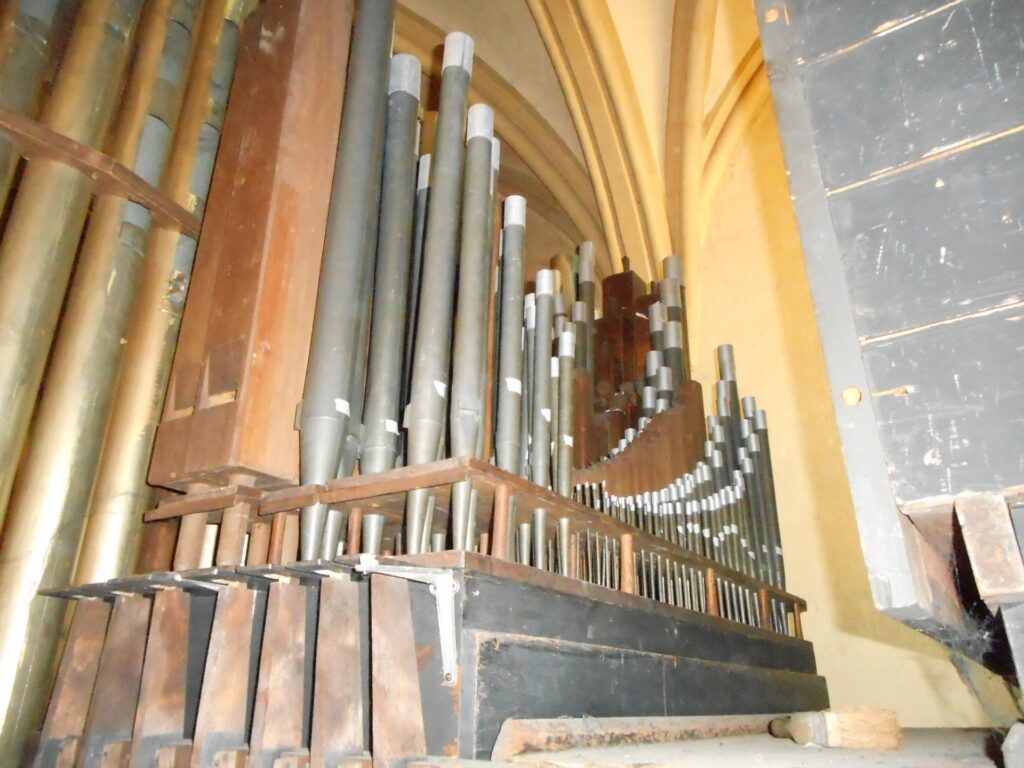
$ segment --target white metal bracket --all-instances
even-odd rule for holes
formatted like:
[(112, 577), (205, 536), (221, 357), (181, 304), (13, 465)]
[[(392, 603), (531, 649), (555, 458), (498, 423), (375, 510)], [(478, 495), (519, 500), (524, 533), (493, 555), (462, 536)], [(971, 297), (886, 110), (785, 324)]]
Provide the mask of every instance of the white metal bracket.
[(458, 672), (456, 659), (457, 653), (457, 638), (456, 634), (454, 597), (460, 588), (451, 569), (395, 565), (382, 565), (373, 555), (361, 554), (359, 564), (354, 567), (356, 571), (363, 574), (377, 573), (426, 584), (435, 601), (441, 654), (443, 685), (454, 686), (457, 681)]

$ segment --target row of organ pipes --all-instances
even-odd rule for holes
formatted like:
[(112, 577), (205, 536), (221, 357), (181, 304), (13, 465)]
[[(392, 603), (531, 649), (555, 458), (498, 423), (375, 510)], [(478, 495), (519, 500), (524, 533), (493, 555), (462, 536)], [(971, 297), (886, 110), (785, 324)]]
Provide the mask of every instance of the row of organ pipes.
[[(356, 13), (304, 387), (294, 415), (299, 435), (299, 485), (312, 486), (455, 458), (478, 459), (761, 583), (786, 588), (765, 414), (750, 397), (740, 399), (731, 347), (719, 348), (719, 374), (702, 458), (666, 485), (624, 495), (576, 475), (623, 454), (661, 414), (680, 407), (680, 389), (690, 381), (681, 259), (669, 256), (644, 305), (644, 367), (632, 382), (600, 373), (617, 362), (601, 340), (594, 244), (529, 275), (526, 268), (526, 199), (498, 194), (501, 154), (491, 106), (468, 103), (475, 43), (460, 31), (445, 38), (436, 124), (430, 153), (421, 155), (421, 64), (413, 55), (392, 53), (395, 4), (363, 0)], [(0, 404), (6, 415), (0, 434), (0, 509), (6, 512), (0, 555), (0, 612), (8, 625), (0, 649), (5, 715), (0, 752), (12, 754), (37, 724), (42, 705), (20, 707), (19, 698), (46, 687), (64, 621), (65, 603), (35, 593), (75, 581), (75, 565), (110, 556), (100, 500), (133, 498), (119, 542), (137, 541), (146, 502), (142, 489), (197, 240), (155, 220), (145, 207), (113, 194), (91, 198), (79, 172), (53, 161), (29, 161), (13, 185), (16, 152), (0, 139), (0, 195), (10, 195), (0, 256)], [(239, 43), (240, 3), (120, 0), (81, 6), (43, 120), (51, 129), (93, 146), (113, 131), (113, 157), (202, 217)], [(466, 549), (698, 611), (709, 612), (707, 574), (686, 561), (631, 546), (538, 508), (514, 508), (503, 536), (481, 525), (479, 490), (465, 480), (452, 486), (445, 532), (436, 530), (437, 495), (429, 487), (409, 491), (400, 527), (370, 512), (361, 516), (360, 552), (371, 557)], [(347, 556), (344, 512), (316, 500), (301, 507), (294, 560), (309, 561)], [(175, 569), (213, 564), (212, 526), (206, 515), (184, 515), (179, 522)], [(578, 425), (596, 414), (577, 414), (581, 379), (598, 411), (619, 414), (605, 449), (580, 461)], [(756, 590), (720, 579), (715, 593), (726, 618), (761, 627)], [(24, 19), (39, 40), (65, 11), (60, 3), (21, 3)], [(133, 414), (144, 440), (122, 445), (106, 424)], [(31, 102), (42, 75), (30, 69), (12, 96)], [(785, 605), (773, 601), (769, 628), (788, 633)], [(56, 470), (74, 478), (60, 498), (44, 480)], [(95, 286), (117, 279), (116, 300), (95, 303)], [(108, 453), (134, 463), (134, 472), (107, 471)], [(115, 88), (128, 69), (123, 105), (115, 121)], [(43, 236), (52, 238), (43, 261), (33, 257)], [(29, 551), (27, 570), (11, 566)], [(65, 229), (42, 226), (59, 216)]]

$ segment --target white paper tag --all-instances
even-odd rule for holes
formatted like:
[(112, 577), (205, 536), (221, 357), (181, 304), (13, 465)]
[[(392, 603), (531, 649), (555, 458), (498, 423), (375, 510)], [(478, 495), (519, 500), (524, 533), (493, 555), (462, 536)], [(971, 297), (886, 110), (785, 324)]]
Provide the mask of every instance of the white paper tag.
[(437, 380), (433, 380), (433, 385), (439, 396), (443, 398), (446, 396), (446, 384), (443, 382)]
[(520, 379), (512, 377), (507, 377), (505, 380), (507, 390), (515, 394), (522, 394), (522, 383)]
[(350, 405), (348, 401), (341, 398), (335, 398), (334, 402), (336, 411), (345, 415), (348, 416), (350, 415)]
[(735, 535), (739, 533), (739, 530), (737, 525), (733, 524), (730, 527), (731, 532)]
[(776, 555), (781, 556), (783, 555), (783, 551), (781, 547), (776, 547), (775, 550)]
[(551, 409), (542, 408), (541, 411), (542, 415), (547, 422), (551, 421)]
[(385, 428), (386, 432), (397, 435), (399, 434), (398, 424), (395, 420), (385, 419)]
[(569, 435), (562, 435), (564, 445), (571, 447), (574, 445), (573, 436)]

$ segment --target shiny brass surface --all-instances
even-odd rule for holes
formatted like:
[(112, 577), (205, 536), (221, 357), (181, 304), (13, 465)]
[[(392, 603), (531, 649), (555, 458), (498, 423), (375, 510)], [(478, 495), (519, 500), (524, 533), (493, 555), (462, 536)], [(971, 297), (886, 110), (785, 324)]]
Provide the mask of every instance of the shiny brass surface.
[[(180, 324), (190, 256), (195, 250), (195, 241), (160, 225), (152, 230), (136, 291), (135, 304), (124, 335), (124, 350), (94, 486), (74, 580), (76, 584), (93, 583), (132, 573), (138, 551), (144, 513), (151, 505), (151, 489), (145, 482), (157, 424), (159, 420)], [(235, 61), (238, 29), (227, 15), (235, 5), (227, 0), (206, 3), (199, 28), (197, 48), (189, 77), (191, 85), (185, 97), (172, 154), (173, 158), (161, 185), (165, 192), (201, 216), (207, 189), (201, 182), (197, 164), (213, 158), (200, 156), (204, 143), (216, 138), (221, 125)]]
[[(0, 246), (0, 411), (6, 417), (0, 421), (0, 512), (5, 508), (63, 301), (89, 203), (86, 179), (78, 171), (52, 160), (38, 159), (27, 163)], [(47, 127), (94, 147), (102, 141), (114, 108), (141, 0), (102, 0), (82, 4), (59, 75), (41, 119)]]

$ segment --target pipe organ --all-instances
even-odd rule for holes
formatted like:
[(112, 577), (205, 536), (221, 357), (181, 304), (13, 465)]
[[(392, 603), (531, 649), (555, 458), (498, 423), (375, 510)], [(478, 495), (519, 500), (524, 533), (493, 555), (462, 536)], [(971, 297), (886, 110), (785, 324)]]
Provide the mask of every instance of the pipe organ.
[[(765, 413), (740, 385), (732, 347), (722, 346), (710, 415), (690, 368), (681, 259), (665, 253), (661, 276), (649, 284), (630, 270), (598, 276), (593, 244), (540, 263), (528, 247), (527, 198), (503, 193), (494, 109), (469, 97), (476, 52), (472, 37), (451, 31), (435, 66), (393, 49), (394, 0), (267, 0), (260, 2), (81, 2), (42, 110), (32, 81), (0, 114), (6, 143), (25, 156), (13, 177), (0, 252), (0, 393), (11, 417), (0, 433), (0, 480), (7, 511), (0, 551), (3, 758), (43, 766), (401, 766), (431, 756), (487, 759), (508, 718), (759, 713), (821, 708), (828, 698), (801, 626), (804, 601), (787, 591)], [(30, 26), (43, 46), (57, 19), (22, 1), (9, 51)]]

